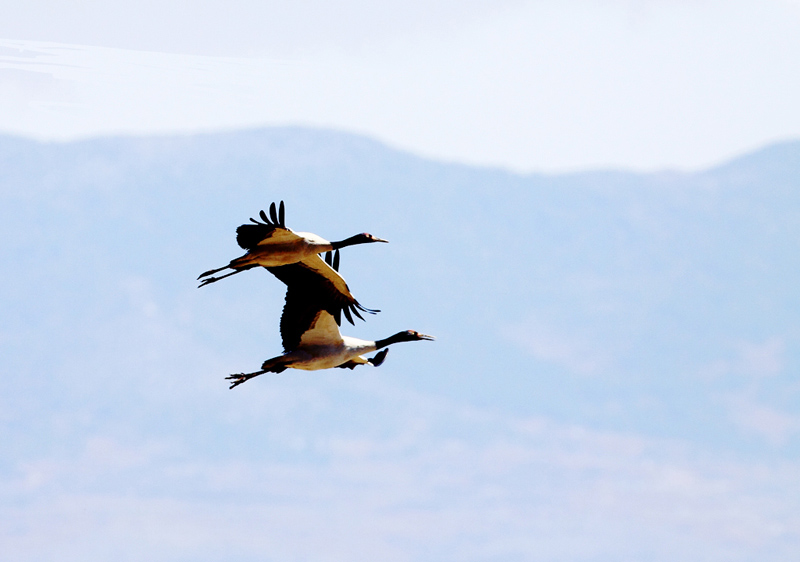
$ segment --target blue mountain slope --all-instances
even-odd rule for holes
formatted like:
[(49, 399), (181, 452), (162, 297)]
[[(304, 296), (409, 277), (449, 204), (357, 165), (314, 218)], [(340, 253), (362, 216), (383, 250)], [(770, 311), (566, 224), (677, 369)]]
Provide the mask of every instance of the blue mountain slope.
[[(216, 382), (228, 370), (247, 370), (280, 350), (276, 327), (282, 303), (282, 286), (258, 270), (198, 292), (194, 280), (198, 273), (240, 254), (233, 237), (235, 227), (274, 200), (286, 200), (288, 225), (336, 239), (367, 230), (392, 241), (389, 246), (353, 248), (343, 255), (343, 272), (362, 303), (385, 311), (348, 331), (361, 337), (379, 337), (409, 327), (437, 334), (439, 342), (393, 349), (386, 369), (415, 389), (504, 410), (545, 413), (564, 419), (680, 436), (709, 432), (708, 440), (723, 439), (728, 430), (724, 416), (707, 420), (716, 393), (724, 393), (732, 382), (706, 378), (700, 373), (737, 355), (736, 346), (780, 342), (782, 370), (797, 364), (798, 185), (798, 143), (779, 145), (704, 173), (643, 175), (603, 172), (559, 176), (523, 175), (425, 161), (362, 138), (337, 133), (298, 129), (267, 130), (185, 137), (105, 139), (65, 144), (42, 144), (3, 138), (2, 197), (5, 277), (3, 302), (5, 355), (17, 382), (51, 387), (49, 364), (95, 353), (94, 330), (106, 333), (109, 322), (133, 322), (130, 291), (147, 291), (154, 304), (185, 338), (220, 358), (219, 367), (191, 375)], [(182, 349), (176, 348), (175, 364), (180, 369)]]
[[(762, 560), (782, 560), (797, 552), (797, 533), (773, 542), (762, 537), (796, 519), (796, 467), (800, 429), (798, 370), (800, 359), (800, 143), (782, 143), (701, 173), (636, 174), (604, 171), (565, 175), (521, 175), (425, 160), (358, 136), (298, 128), (278, 128), (210, 135), (101, 139), (58, 145), (0, 136), (0, 318), (0, 347), (4, 388), (0, 402), (1, 517), (17, 526), (0, 528), (0, 537), (33, 560), (65, 552), (82, 559), (129, 544), (143, 558), (213, 560), (235, 543), (244, 560), (289, 541), (282, 558), (324, 558), (308, 544), (335, 544), (315, 517), (354, 522), (341, 535), (360, 538), (375, 520), (373, 558), (467, 559), (464, 535), (495, 559), (529, 559), (545, 545), (557, 560), (729, 560), (730, 551)], [(382, 312), (342, 331), (363, 338), (384, 337), (407, 327), (438, 336), (437, 342), (395, 345), (381, 368), (263, 376), (229, 392), (224, 375), (254, 369), (281, 350), (278, 326), (285, 288), (265, 271), (251, 271), (198, 290), (196, 275), (240, 255), (234, 228), (278, 199), (286, 201), (288, 226), (337, 240), (366, 230), (391, 242), (343, 250), (341, 270), (359, 301)], [(178, 519), (207, 539), (193, 551), (140, 529), (135, 521), (108, 528), (137, 511), (157, 520), (167, 504), (176, 510), (161, 523), (180, 538)], [(284, 537), (267, 543), (247, 542), (271, 534), (261, 527), (243, 543), (225, 522), (253, 509)], [(86, 530), (82, 540), (49, 543), (53, 505)], [(295, 514), (317, 543), (285, 533), (285, 510)], [(442, 530), (435, 539), (414, 530), (420, 517)], [(485, 513), (497, 514), (494, 526), (485, 527)], [(739, 538), (743, 524), (755, 534)]]

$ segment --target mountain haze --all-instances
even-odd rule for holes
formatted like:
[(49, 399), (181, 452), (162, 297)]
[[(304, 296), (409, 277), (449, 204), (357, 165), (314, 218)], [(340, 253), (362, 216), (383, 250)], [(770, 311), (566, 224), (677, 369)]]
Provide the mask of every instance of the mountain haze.
[[(275, 128), (204, 135), (98, 139), (67, 143), (42, 143), (0, 136), (0, 259), (3, 265), (0, 342), (5, 390), (0, 397), (0, 495), (0, 542), (10, 545), (10, 560), (111, 559), (123, 551), (138, 559), (341, 560), (786, 560), (800, 554), (800, 385), (800, 141), (777, 144), (700, 173), (597, 171), (561, 175), (523, 174), (426, 160), (356, 135), (301, 128)], [(393, 345), (382, 367), (261, 376), (229, 392), (224, 376), (251, 370), (281, 351), (278, 327), (285, 287), (260, 269), (197, 290), (197, 275), (242, 254), (235, 242), (235, 227), (280, 199), (286, 202), (286, 226), (335, 240), (366, 231), (391, 242), (344, 249), (340, 269), (360, 303), (383, 311), (341, 331), (368, 340), (415, 328), (438, 341)]]

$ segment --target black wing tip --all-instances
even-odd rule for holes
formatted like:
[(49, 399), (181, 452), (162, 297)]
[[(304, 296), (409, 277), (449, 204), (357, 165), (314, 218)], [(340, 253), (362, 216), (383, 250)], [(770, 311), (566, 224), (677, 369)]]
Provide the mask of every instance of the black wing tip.
[(365, 312), (369, 314), (373, 314), (373, 315), (378, 313), (382, 311), (379, 309), (370, 309), (365, 307), (356, 301), (353, 305), (356, 308), (363, 312)]
[(275, 202), (272, 202), (269, 207), (269, 216), (263, 209), (259, 211), (259, 217), (261, 218), (261, 222), (251, 217), (249, 220), (258, 225), (265, 225), (276, 227), (281, 227), (285, 228), (285, 206), (283, 201), (281, 199), (279, 209), (276, 206)]
[(262, 208), (257, 215), (262, 219), (260, 221), (250, 217), (250, 223), (246, 223), (239, 226), (236, 231), (238, 245), (243, 249), (247, 250), (251, 250), (261, 242), (266, 236), (277, 228), (285, 228), (284, 223), (284, 213), (278, 218), (275, 208), (274, 201), (269, 207), (271, 218)]
[(345, 307), (341, 309), (347, 319), (350, 323), (351, 325), (355, 325), (355, 323), (353, 319), (350, 311), (350, 307)]

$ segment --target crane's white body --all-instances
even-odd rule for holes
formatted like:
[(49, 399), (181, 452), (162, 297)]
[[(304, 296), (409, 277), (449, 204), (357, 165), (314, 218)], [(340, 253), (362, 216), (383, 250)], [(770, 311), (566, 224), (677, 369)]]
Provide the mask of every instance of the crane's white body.
[(232, 261), (230, 265), (234, 267), (241, 267), (255, 264), (264, 267), (276, 267), (300, 262), (331, 250), (333, 246), (331, 242), (313, 233), (301, 232), (296, 233), (288, 229), (277, 227), (270, 236), (260, 241), (256, 247), (251, 250), (245, 255)]
[(350, 303), (357, 303), (344, 279), (320, 257), (319, 253), (328, 252), (334, 247), (333, 243), (313, 233), (303, 232), (296, 233), (287, 228), (277, 227), (243, 256), (232, 260), (228, 266), (207, 272), (200, 277), (226, 269), (233, 269), (233, 272), (218, 278), (210, 277), (204, 280), (201, 285), (216, 281), (242, 270), (257, 266), (262, 266), (268, 268), (297, 264), (316, 273), (329, 282), (335, 291)]
[(359, 364), (365, 364), (369, 361), (361, 355), (377, 350), (376, 342), (341, 335), (334, 319), (327, 311), (320, 310), (309, 328), (303, 333), (299, 345), (283, 354), (264, 362), (261, 369), (267, 369), (272, 366), (278, 364), (297, 369), (306, 370), (317, 370), (337, 367), (349, 361)]
[[(280, 214), (276, 212), (274, 202), (271, 206), (272, 223), (262, 210), (261, 216), (264, 221), (260, 223), (252, 219), (253, 224), (244, 224), (237, 228), (237, 244), (248, 252), (240, 257), (230, 261), (228, 265), (204, 272), (197, 278), (202, 280), (201, 287), (254, 267), (277, 268), (296, 264), (321, 276), (330, 284), (335, 292), (350, 305), (360, 306), (350, 292), (343, 278), (323, 261), (319, 254), (333, 251), (346, 246), (371, 242), (388, 242), (367, 233), (362, 233), (340, 241), (331, 242), (311, 232), (295, 232), (284, 226), (284, 207), (281, 201)], [(225, 270), (233, 271), (216, 277), (210, 276)]]

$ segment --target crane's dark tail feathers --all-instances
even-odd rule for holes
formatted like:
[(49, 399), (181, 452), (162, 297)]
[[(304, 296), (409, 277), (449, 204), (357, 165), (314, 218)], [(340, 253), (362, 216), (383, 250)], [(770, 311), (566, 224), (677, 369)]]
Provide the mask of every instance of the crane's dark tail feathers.
[(262, 372), (267, 372), (280, 373), (287, 369), (290, 365), (292, 361), (287, 361), (283, 356), (279, 356), (271, 359), (265, 360), (261, 367)]

